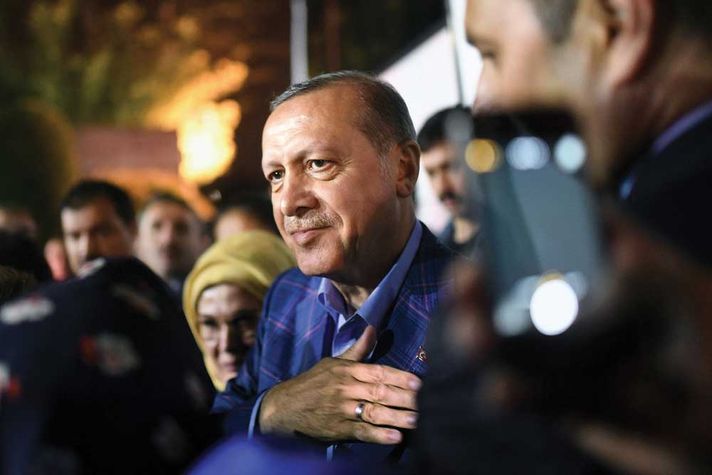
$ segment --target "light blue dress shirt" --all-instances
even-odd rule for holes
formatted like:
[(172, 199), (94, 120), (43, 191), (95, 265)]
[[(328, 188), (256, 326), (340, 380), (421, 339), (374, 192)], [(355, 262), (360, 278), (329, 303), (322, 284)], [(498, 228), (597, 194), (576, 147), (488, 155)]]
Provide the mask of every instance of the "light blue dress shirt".
[[(336, 325), (336, 330), (332, 344), (332, 355), (338, 355), (350, 347), (359, 337), (368, 324), (378, 328), (385, 315), (392, 306), (402, 284), (418, 250), (422, 236), (422, 225), (417, 219), (404, 249), (396, 262), (359, 309), (352, 315), (347, 318), (348, 312), (344, 298), (329, 279), (323, 278), (318, 293), (318, 301), (324, 306)], [(255, 431), (259, 431), (258, 424), (258, 416), (266, 390), (258, 397), (252, 411), (248, 431), (248, 438), (254, 437)], [(327, 457), (330, 461), (333, 454), (334, 445), (327, 448)]]
[(417, 220), (404, 249), (396, 262), (359, 309), (354, 312), (350, 312), (344, 298), (330, 279), (323, 278), (318, 291), (317, 300), (322, 305), (333, 320), (336, 328), (332, 343), (331, 355), (335, 357), (340, 355), (353, 345), (367, 326), (371, 325), (378, 329), (382, 321), (392, 306), (418, 249), (422, 235), (422, 225)]

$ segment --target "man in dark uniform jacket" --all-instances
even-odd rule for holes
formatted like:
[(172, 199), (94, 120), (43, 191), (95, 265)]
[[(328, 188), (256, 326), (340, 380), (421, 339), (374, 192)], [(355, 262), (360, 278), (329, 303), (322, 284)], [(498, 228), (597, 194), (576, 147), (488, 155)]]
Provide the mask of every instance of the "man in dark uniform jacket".
[(3, 474), (46, 473), (174, 473), (180, 471), (215, 438), (214, 424), (206, 415), (212, 400), (213, 391), (194, 340), (166, 285), (141, 262), (133, 258), (99, 259), (88, 264), (77, 279), (45, 287), (23, 298), (4, 305), (0, 311), (0, 453)]

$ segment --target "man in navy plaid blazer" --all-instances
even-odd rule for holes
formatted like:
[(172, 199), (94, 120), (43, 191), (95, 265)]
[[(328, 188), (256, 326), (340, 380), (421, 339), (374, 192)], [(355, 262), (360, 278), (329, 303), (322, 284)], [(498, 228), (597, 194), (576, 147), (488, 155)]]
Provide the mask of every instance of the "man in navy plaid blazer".
[(328, 457), (345, 452), (367, 454), (365, 461), (381, 458), (397, 459), (403, 451), (405, 435), (417, 426), (416, 396), (427, 359), (424, 339), (430, 318), (447, 283), (441, 276), (452, 254), (415, 218), (413, 193), (419, 170), (419, 148), (405, 102), (391, 86), (360, 72), (341, 72), (325, 74), (293, 86), (276, 98), (263, 132), (263, 171), (271, 186), (274, 216), (281, 234), (296, 256), (299, 268), (287, 272), (275, 282), (266, 298), (255, 346), (238, 375), (215, 401), (215, 412), (228, 412), (227, 427), (233, 432), (304, 436), (324, 443)]

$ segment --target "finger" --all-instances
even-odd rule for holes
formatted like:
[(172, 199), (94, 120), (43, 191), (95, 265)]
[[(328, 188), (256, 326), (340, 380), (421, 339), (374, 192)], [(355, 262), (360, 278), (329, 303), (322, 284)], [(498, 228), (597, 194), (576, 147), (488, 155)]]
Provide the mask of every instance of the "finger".
[(362, 364), (358, 365), (354, 365), (351, 369), (352, 376), (359, 381), (367, 383), (381, 383), (397, 387), (414, 391), (419, 390), (422, 385), (420, 378), (406, 371), (393, 368), (389, 366), (372, 364)]
[(387, 445), (394, 445), (399, 443), (403, 440), (403, 435), (399, 430), (380, 427), (364, 422), (355, 422), (353, 428), (353, 434), (356, 439), (365, 442)]
[(376, 331), (374, 326), (368, 325), (357, 341), (338, 358), (354, 361), (362, 361), (367, 358), (375, 346), (376, 342)]
[(350, 389), (349, 396), (357, 400), (366, 401), (386, 406), (406, 409), (417, 410), (417, 392), (412, 390), (397, 387), (381, 383), (366, 383), (358, 382)]
[[(414, 411), (391, 408), (378, 404), (366, 402), (363, 406), (363, 411), (360, 420), (378, 426), (386, 426), (403, 429), (416, 429), (418, 414)], [(354, 419), (358, 419), (354, 412)]]

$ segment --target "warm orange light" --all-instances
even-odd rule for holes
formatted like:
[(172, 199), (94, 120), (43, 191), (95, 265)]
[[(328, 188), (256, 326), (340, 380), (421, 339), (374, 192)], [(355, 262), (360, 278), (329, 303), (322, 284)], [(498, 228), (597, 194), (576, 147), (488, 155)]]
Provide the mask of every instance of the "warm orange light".
[(235, 156), (234, 132), (238, 125), (241, 117), (240, 106), (235, 100), (218, 100), (240, 89), (248, 75), (248, 67), (239, 61), (221, 60), (214, 69), (199, 75), (179, 90), (169, 102), (160, 105), (148, 113), (147, 120), (148, 125), (166, 130), (175, 130), (177, 134), (177, 144), (181, 157), (179, 172), (183, 178), (194, 183), (204, 184), (209, 182), (226, 172)]
[(465, 156), (466, 162), (471, 169), (477, 173), (487, 173), (495, 171), (499, 167), (501, 160), (501, 150), (498, 144), (493, 141), (485, 139), (474, 139), (466, 146)]
[(195, 111), (182, 122), (177, 131), (178, 148), (181, 155), (181, 162), (179, 166), (179, 173), (185, 179), (192, 182), (202, 184), (207, 183), (226, 172), (231, 163), (236, 151), (233, 135), (241, 117), (239, 103), (228, 100), (220, 103), (213, 103), (207, 104)]

